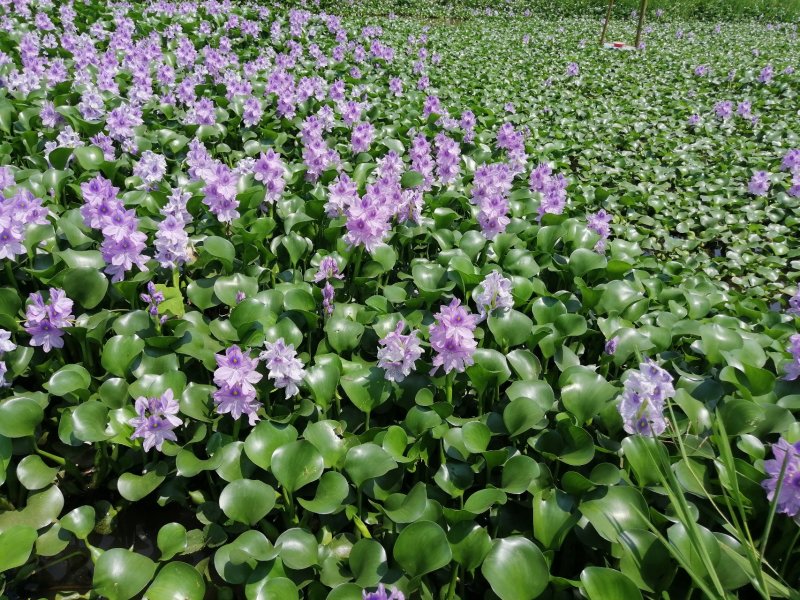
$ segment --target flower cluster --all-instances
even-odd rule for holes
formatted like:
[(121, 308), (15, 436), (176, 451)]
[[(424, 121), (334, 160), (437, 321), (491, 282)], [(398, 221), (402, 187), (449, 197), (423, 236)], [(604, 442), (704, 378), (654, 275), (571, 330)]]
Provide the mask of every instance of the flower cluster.
[(491, 240), (504, 231), (510, 222), (508, 215), (509, 208), (507, 197), (511, 189), (514, 174), (506, 163), (496, 163), (488, 165), (482, 165), (475, 170), (472, 191), (472, 203), (478, 207), (477, 220), (485, 237)]
[(213, 163), (207, 167), (200, 170), (200, 175), (205, 184), (202, 191), (205, 196), (203, 202), (221, 223), (229, 223), (240, 216), (238, 210), (238, 201), (236, 197), (238, 192), (239, 175), (222, 163)]
[(74, 317), (72, 313), (73, 301), (67, 297), (65, 291), (57, 288), (49, 288), (49, 302), (45, 303), (41, 293), (31, 293), (29, 297), (30, 302), (26, 308), (26, 320), (24, 324), (25, 331), (31, 336), (30, 346), (41, 346), (45, 352), (49, 352), (52, 348), (62, 348), (64, 344), (63, 337), (64, 333), (63, 329), (69, 326)]
[(752, 177), (748, 185), (748, 189), (749, 193), (755, 196), (765, 196), (770, 188), (770, 180), (769, 173), (765, 171), (757, 171)]
[(156, 253), (155, 258), (163, 268), (173, 269), (188, 262), (191, 257), (191, 246), (186, 227), (192, 220), (191, 215), (187, 209), (187, 203), (191, 195), (176, 187), (170, 195), (167, 204), (160, 210), (165, 219), (159, 222), (154, 242)]
[[(154, 317), (158, 315), (158, 307), (165, 299), (164, 294), (160, 291), (158, 291), (155, 284), (151, 281), (147, 285), (147, 293), (140, 294), (140, 299), (144, 302), (148, 304), (148, 311), (150, 315)], [(162, 318), (166, 321), (166, 315)]]
[(334, 305), (333, 303), (335, 292), (330, 280), (335, 279), (342, 279), (343, 275), (340, 273), (338, 264), (333, 256), (326, 256), (321, 261), (317, 272), (314, 278), (315, 284), (325, 280), (325, 284), (322, 291), (323, 299), (323, 311), (329, 316), (333, 313)]
[[(42, 206), (42, 200), (36, 197), (28, 190), (19, 188), (14, 195), (8, 198), (0, 197), (0, 259), (15, 260), (17, 256), (25, 254), (26, 250), (23, 244), (26, 230), (30, 225), (43, 225), (48, 223), (47, 216), (48, 210)], [(0, 189), (5, 189), (14, 184), (14, 178), (8, 167), (0, 167)]]
[(430, 343), (432, 348), (436, 353), (433, 360), (432, 374), (442, 366), (446, 374), (452, 371), (462, 372), (474, 362), (472, 356), (477, 346), (474, 333), (478, 320), (477, 316), (469, 313), (461, 304), (459, 298), (454, 298), (448, 306), (442, 306), (439, 312), (434, 315), (436, 321), (430, 329)]
[(135, 402), (136, 417), (128, 422), (135, 429), (130, 439), (143, 438), (143, 449), (147, 452), (154, 447), (161, 452), (164, 440), (177, 441), (174, 429), (182, 424), (182, 420), (176, 416), (179, 411), (179, 403), (174, 397), (172, 389), (167, 389), (160, 397), (139, 397)]
[(790, 381), (800, 378), (800, 334), (793, 334), (789, 339), (789, 346), (788, 350), (792, 357), (791, 361), (785, 365), (784, 369), (785, 371), (784, 379)]
[(221, 414), (230, 413), (234, 419), (238, 419), (243, 415), (247, 415), (250, 425), (254, 425), (259, 419), (257, 412), (261, 405), (256, 398), (257, 394), (254, 386), (262, 379), (262, 375), (256, 371), (258, 360), (252, 358), (237, 346), (233, 345), (226, 350), (224, 355), (220, 354), (216, 355), (217, 368), (214, 373), (213, 380), (219, 389), (213, 393), (213, 397), (217, 411)]
[(772, 446), (773, 459), (764, 461), (764, 468), (768, 477), (760, 484), (767, 492), (767, 496), (770, 501), (774, 501), (777, 492), (776, 511), (793, 517), (800, 514), (800, 441), (790, 444), (785, 438), (780, 438), (778, 442)]
[(793, 197), (800, 198), (800, 149), (792, 149), (787, 152), (782, 161), (781, 168), (789, 171), (792, 175), (792, 180), (790, 189), (788, 191), (788, 195)]
[(595, 251), (599, 253), (604, 253), (606, 248), (606, 242), (611, 233), (610, 228), (610, 224), (612, 217), (603, 208), (597, 212), (587, 216), (587, 224), (589, 229), (600, 236), (600, 240), (598, 240), (594, 247)]
[(796, 293), (789, 299), (789, 308), (787, 309), (787, 313), (795, 316), (800, 317), (800, 286), (799, 284)]
[(624, 383), (624, 388), (618, 408), (623, 419), (625, 432), (632, 434), (652, 435), (659, 436), (665, 431), (667, 424), (663, 413), (666, 400), (673, 397), (675, 393), (672, 376), (653, 361), (649, 359), (639, 365), (639, 369), (630, 372)]
[(112, 282), (121, 281), (127, 272), (135, 265), (142, 271), (148, 271), (143, 253), (146, 247), (147, 235), (138, 230), (139, 221), (133, 210), (126, 210), (122, 202), (117, 196), (119, 189), (113, 186), (110, 181), (99, 175), (94, 178), (81, 184), (81, 189), (84, 199), (84, 203), (80, 210), (85, 224), (92, 229), (100, 230), (104, 237), (101, 247), (101, 252), (106, 265), (105, 271), (112, 276)]
[(302, 362), (298, 359), (293, 345), (285, 343), (282, 337), (273, 343), (265, 342), (265, 350), (260, 353), (259, 358), (264, 361), (269, 371), (268, 378), (273, 381), (274, 386), (279, 389), (284, 388), (287, 399), (299, 393), (299, 386), (306, 374)]
[(446, 185), (455, 180), (458, 176), (460, 169), (459, 165), (461, 157), (461, 150), (459, 145), (455, 140), (442, 133), (438, 133), (434, 140), (437, 149), (436, 160), (437, 175), (442, 185)]
[[(11, 339), (11, 332), (1, 329), (0, 330), (0, 358), (4, 357), (5, 353), (15, 350), (17, 346)], [(7, 367), (4, 360), (0, 360), (0, 388), (9, 385), (5, 378), (7, 371)]]
[(511, 292), (512, 288), (512, 283), (508, 278), (504, 277), (497, 271), (491, 271), (484, 279), (476, 289), (473, 297), (479, 310), (480, 319), (482, 320), (486, 318), (492, 310), (500, 309), (513, 308), (514, 302)]
[(288, 172), (285, 164), (278, 154), (274, 150), (270, 149), (265, 154), (263, 151), (253, 165), (253, 176), (255, 180), (263, 183), (266, 192), (265, 197), (265, 203), (269, 204), (273, 204), (280, 200), (284, 192)]
[(392, 381), (401, 382), (409, 375), (414, 368), (416, 362), (423, 353), (418, 335), (418, 330), (413, 330), (407, 335), (402, 334), (405, 324), (401, 319), (394, 330), (379, 340), (378, 361), (378, 366), (386, 371), (386, 378)]
[(403, 593), (396, 589), (388, 593), (384, 585), (380, 584), (375, 592), (362, 591), (362, 600), (405, 600), (405, 597)]
[(166, 173), (167, 165), (165, 156), (149, 151), (145, 151), (138, 162), (134, 165), (133, 174), (142, 179), (145, 189), (149, 190), (154, 189), (163, 178)]
[(531, 191), (540, 193), (542, 197), (538, 210), (538, 219), (540, 222), (544, 214), (562, 214), (565, 207), (567, 198), (566, 189), (568, 182), (562, 174), (553, 175), (552, 167), (546, 163), (540, 163), (531, 173), (529, 183)]

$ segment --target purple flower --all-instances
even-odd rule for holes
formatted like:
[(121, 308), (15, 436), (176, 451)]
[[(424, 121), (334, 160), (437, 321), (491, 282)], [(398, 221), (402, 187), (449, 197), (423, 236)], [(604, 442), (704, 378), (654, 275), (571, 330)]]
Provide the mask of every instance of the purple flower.
[(789, 299), (789, 307), (787, 310), (787, 314), (793, 315), (799, 317), (800, 317), (800, 286), (799, 284), (796, 293)]
[(262, 405), (256, 398), (256, 394), (255, 390), (238, 384), (232, 385), (223, 385), (213, 393), (213, 400), (216, 406), (216, 411), (220, 414), (230, 414), (234, 419), (238, 420), (243, 415), (247, 415), (249, 424), (254, 425), (259, 419), (257, 412)]
[(774, 500), (779, 484), (780, 489), (776, 503), (776, 511), (793, 517), (800, 513), (800, 442), (790, 443), (785, 439), (781, 437), (778, 442), (772, 446), (773, 459), (764, 461), (764, 467), (768, 477), (760, 483), (766, 492), (770, 502)]
[(225, 354), (217, 354), (215, 358), (218, 366), (214, 373), (213, 379), (215, 384), (228, 387), (239, 386), (246, 392), (255, 393), (254, 385), (262, 379), (262, 375), (256, 371), (258, 360), (251, 358), (237, 346), (234, 345), (226, 349)]
[(587, 220), (587, 224), (589, 229), (600, 236), (602, 238), (594, 245), (594, 250), (599, 253), (605, 253), (606, 241), (610, 235), (610, 224), (612, 217), (603, 208), (596, 213), (588, 215)]
[(323, 303), (323, 310), (327, 316), (331, 316), (334, 311), (334, 303), (335, 291), (332, 285), (328, 281), (324, 286), (322, 291)]
[(785, 371), (784, 380), (792, 381), (800, 378), (800, 334), (794, 334), (789, 338), (790, 342), (788, 350), (792, 357), (791, 361), (786, 364), (784, 368)]
[(164, 294), (157, 290), (156, 286), (151, 280), (147, 285), (147, 294), (141, 294), (139, 299), (148, 304), (148, 312), (153, 316), (158, 316), (158, 307), (165, 299)]
[(791, 149), (783, 156), (781, 168), (784, 170), (787, 170), (791, 172), (795, 172), (800, 171), (800, 148), (794, 148), (796, 149)]
[(700, 65), (695, 68), (694, 72), (695, 76), (701, 77), (706, 75), (708, 72), (708, 66), (706, 65)]
[(393, 215), (393, 209), (402, 203), (402, 191), (397, 183), (384, 179), (367, 187), (367, 193), (362, 197), (352, 202), (348, 207), (346, 213), (347, 219), (346, 226), (347, 232), (343, 240), (350, 246), (364, 246), (368, 252), (372, 252), (379, 244), (383, 243), (390, 230), (390, 220)]
[(153, 189), (163, 178), (166, 172), (167, 166), (165, 157), (150, 151), (146, 151), (142, 153), (140, 160), (134, 165), (133, 174), (141, 178), (145, 185), (146, 189)]
[(719, 101), (714, 106), (714, 111), (717, 117), (722, 120), (727, 120), (732, 116), (733, 112), (733, 103), (730, 101)]
[(563, 175), (552, 175), (552, 168), (547, 163), (541, 163), (531, 173), (529, 182), (531, 191), (540, 193), (542, 196), (538, 210), (538, 219), (540, 222), (544, 214), (562, 214), (565, 207), (567, 198), (566, 189), (568, 182)]
[(482, 165), (475, 170), (473, 182), (471, 201), (479, 207), (477, 219), (484, 235), (488, 239), (493, 239), (500, 233), (504, 232), (510, 221), (508, 215), (509, 207), (507, 198), (513, 183), (514, 173), (506, 163), (496, 163), (489, 165)]
[(416, 362), (423, 354), (417, 330), (413, 330), (407, 335), (401, 334), (406, 324), (401, 319), (395, 329), (379, 341), (381, 347), (378, 351), (378, 366), (386, 371), (386, 378), (391, 381), (401, 382), (409, 375), (414, 368)]
[(351, 137), (351, 145), (353, 153), (355, 154), (368, 151), (372, 143), (375, 136), (375, 128), (370, 122), (362, 122), (354, 126)]
[(477, 325), (478, 317), (467, 312), (465, 308), (460, 305), (460, 299), (454, 298), (448, 306), (442, 306), (438, 313), (434, 315), (436, 321), (430, 329), (430, 341), (432, 349), (436, 352), (433, 361), (432, 375), (441, 366), (447, 374), (454, 370), (461, 372), (474, 362), (472, 356), (477, 346), (473, 332)]
[(347, 174), (342, 173), (333, 180), (328, 188), (328, 199), (325, 205), (326, 215), (330, 217), (338, 217), (344, 215), (351, 204), (359, 199), (358, 190), (357, 185), (350, 178)]
[(426, 137), (422, 133), (413, 137), (409, 154), (411, 161), (412, 169), (420, 173), (423, 177), (422, 190), (426, 191), (430, 189), (433, 179), (434, 163), (431, 154), (431, 146)]
[(752, 118), (752, 106), (751, 102), (747, 101), (743, 101), (738, 104), (737, 109), (737, 114), (743, 118)]
[(390, 79), (389, 84), (389, 88), (392, 94), (396, 96), (401, 96), (403, 92), (403, 81), (399, 78), (395, 77)]
[(344, 277), (340, 272), (338, 264), (335, 258), (329, 255), (322, 258), (317, 273), (315, 274), (314, 281), (316, 283), (326, 280), (335, 279), (341, 279)]
[(578, 63), (572, 62), (567, 65), (566, 74), (571, 77), (577, 77), (580, 71)]
[(299, 386), (306, 374), (303, 364), (296, 356), (296, 352), (292, 344), (285, 344), (283, 338), (279, 338), (275, 343), (265, 342), (265, 350), (259, 355), (269, 369), (268, 378), (272, 380), (276, 388), (284, 388), (287, 399), (299, 393)]
[(649, 359), (639, 365), (639, 370), (630, 371), (624, 383), (624, 388), (618, 408), (624, 422), (624, 430), (630, 434), (661, 435), (665, 430), (667, 425), (663, 413), (665, 401), (675, 395), (672, 376), (653, 361)]
[(135, 403), (137, 416), (128, 422), (135, 429), (130, 439), (144, 438), (143, 448), (146, 452), (154, 447), (161, 452), (164, 440), (177, 441), (177, 438), (173, 430), (182, 424), (182, 420), (176, 416), (179, 411), (179, 403), (175, 400), (172, 389), (168, 389), (159, 397), (138, 397)]
[(773, 78), (774, 72), (772, 65), (768, 63), (761, 71), (757, 79), (760, 83), (769, 84)]
[(73, 301), (68, 298), (63, 290), (56, 288), (50, 288), (49, 292), (50, 298), (49, 302), (45, 303), (40, 293), (31, 293), (29, 297), (30, 303), (26, 308), (26, 320), (24, 324), (25, 331), (32, 337), (30, 346), (41, 346), (45, 352), (49, 352), (51, 348), (62, 348), (64, 343), (62, 338), (64, 334), (63, 328), (69, 326), (74, 318), (72, 314)]
[(383, 584), (380, 584), (375, 592), (369, 592), (365, 590), (362, 591), (362, 600), (405, 600), (404, 594), (396, 589), (387, 595), (387, 592)]
[(228, 223), (239, 217), (238, 208), (238, 202), (236, 198), (239, 178), (231, 169), (221, 163), (202, 170), (201, 175), (205, 183), (203, 190), (205, 196), (203, 203), (207, 205), (212, 213), (216, 215), (220, 222)]
[(455, 180), (459, 173), (459, 164), (461, 157), (461, 150), (459, 144), (455, 141), (442, 133), (439, 133), (435, 138), (435, 144), (437, 148), (436, 163), (437, 161), (437, 174), (442, 184), (445, 185)]
[(0, 355), (15, 350), (17, 346), (11, 339), (11, 333), (6, 330), (0, 329)]
[(263, 183), (266, 189), (265, 202), (269, 204), (273, 204), (281, 199), (286, 185), (286, 179), (288, 172), (285, 164), (274, 150), (270, 149), (265, 153), (262, 152), (259, 158), (255, 162), (253, 166), (253, 173), (254, 179)]
[(478, 307), (481, 320), (485, 319), (493, 309), (507, 309), (513, 307), (514, 301), (511, 293), (512, 289), (512, 282), (503, 276), (497, 271), (491, 271), (478, 286), (473, 294), (474, 301)]
[(604, 350), (606, 354), (611, 355), (615, 354), (618, 346), (619, 341), (619, 337), (613, 337), (607, 341), (605, 345)]
[(769, 174), (765, 171), (757, 171), (751, 179), (748, 185), (748, 191), (755, 196), (765, 196), (770, 188), (770, 181)]

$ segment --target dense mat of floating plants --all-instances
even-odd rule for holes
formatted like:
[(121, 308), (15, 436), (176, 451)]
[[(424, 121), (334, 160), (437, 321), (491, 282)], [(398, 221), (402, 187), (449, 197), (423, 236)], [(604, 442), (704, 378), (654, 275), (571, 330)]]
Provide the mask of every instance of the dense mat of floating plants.
[(603, 52), (584, 42), (598, 29), (595, 20), (547, 21), (529, 14), (426, 25), (414, 19), (345, 16), (247, 3), (60, 3), (18, 0), (0, 3), (0, 382), (0, 584), (7, 598), (362, 599), (586, 598), (797, 597), (800, 496), (800, 292), (796, 292), (800, 177), (797, 125), (796, 26), (757, 23), (719, 26), (653, 21), (642, 53)]

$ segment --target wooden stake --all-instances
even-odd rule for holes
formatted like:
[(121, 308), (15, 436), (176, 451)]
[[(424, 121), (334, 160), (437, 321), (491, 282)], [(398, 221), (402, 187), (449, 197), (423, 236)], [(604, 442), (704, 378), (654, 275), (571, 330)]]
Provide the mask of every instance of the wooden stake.
[(638, 50), (640, 46), (641, 38), (642, 31), (646, 13), (648, 0), (641, 0), (640, 5), (640, 9), (635, 44), (635, 48)]
[(609, 0), (609, 2), (605, 19), (600, 40), (600, 44), (602, 47), (604, 43), (608, 25), (614, 3), (614, 0)]

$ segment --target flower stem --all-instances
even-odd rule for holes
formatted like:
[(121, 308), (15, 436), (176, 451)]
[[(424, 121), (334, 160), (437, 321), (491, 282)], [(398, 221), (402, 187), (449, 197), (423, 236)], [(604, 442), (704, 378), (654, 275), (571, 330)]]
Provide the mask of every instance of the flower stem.
[(455, 596), (456, 585), (458, 578), (459, 568), (458, 564), (455, 564), (452, 570), (451, 577), (447, 593), (446, 600), (453, 600)]

